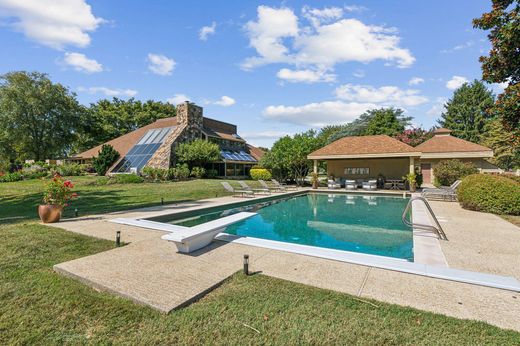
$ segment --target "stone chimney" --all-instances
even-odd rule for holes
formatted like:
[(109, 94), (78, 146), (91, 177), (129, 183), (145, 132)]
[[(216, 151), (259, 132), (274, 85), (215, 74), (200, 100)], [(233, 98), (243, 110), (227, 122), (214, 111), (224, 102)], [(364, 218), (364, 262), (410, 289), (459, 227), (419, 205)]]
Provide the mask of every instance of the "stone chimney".
[(194, 126), (197, 127), (202, 128), (203, 124), (203, 108), (187, 101), (177, 105), (177, 116), (178, 122), (177, 120), (178, 125)]

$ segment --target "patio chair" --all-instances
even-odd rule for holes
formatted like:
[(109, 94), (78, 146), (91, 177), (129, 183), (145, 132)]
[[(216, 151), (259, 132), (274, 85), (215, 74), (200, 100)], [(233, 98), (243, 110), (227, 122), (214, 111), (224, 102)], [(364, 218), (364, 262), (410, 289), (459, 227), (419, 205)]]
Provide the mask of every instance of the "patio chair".
[(461, 182), (460, 180), (456, 180), (452, 185), (448, 187), (434, 188), (429, 188), (423, 189), (421, 196), (428, 199), (432, 200), (436, 199), (446, 201), (457, 201), (457, 189)]
[(233, 193), (233, 196), (236, 197), (254, 197), (254, 191), (250, 190), (238, 190), (234, 188), (227, 182), (221, 182), (222, 186), (229, 192)]
[(345, 183), (345, 189), (348, 190), (356, 190), (357, 188), (357, 184), (355, 180), (346, 180)]
[(248, 184), (243, 181), (238, 181), (239, 185), (245, 190), (249, 190), (260, 193), (269, 194), (270, 194), (270, 192), (269, 188), (251, 188)]
[(277, 187), (273, 186), (269, 186), (264, 180), (257, 180), (264, 189), (269, 189), (267, 190), (275, 192), (277, 191), (281, 191), (281, 189)]
[(292, 190), (297, 189), (297, 187), (288, 185), (287, 184), (278, 182), (276, 179), (271, 179), (271, 182), (278, 188), (280, 188), (284, 190)]
[(328, 185), (327, 183), (328, 189), (337, 189), (341, 188), (341, 183), (336, 180), (332, 179), (328, 179)]
[(373, 179), (362, 183), (362, 188), (365, 190), (377, 190), (377, 180)]

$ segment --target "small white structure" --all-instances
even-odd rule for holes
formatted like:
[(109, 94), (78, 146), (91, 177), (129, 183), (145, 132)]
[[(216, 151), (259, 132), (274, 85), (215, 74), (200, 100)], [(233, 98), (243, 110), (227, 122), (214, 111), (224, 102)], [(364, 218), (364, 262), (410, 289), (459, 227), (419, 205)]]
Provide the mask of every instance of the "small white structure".
[(156, 230), (169, 232), (170, 233), (160, 237), (165, 240), (174, 242), (179, 252), (184, 253), (190, 253), (209, 245), (218, 234), (225, 231), (226, 227), (238, 222), (242, 221), (257, 214), (250, 212), (242, 212), (208, 222), (192, 227), (187, 227), (151, 221), (135, 219), (125, 219), (121, 218), (109, 220), (112, 222), (140, 227)]

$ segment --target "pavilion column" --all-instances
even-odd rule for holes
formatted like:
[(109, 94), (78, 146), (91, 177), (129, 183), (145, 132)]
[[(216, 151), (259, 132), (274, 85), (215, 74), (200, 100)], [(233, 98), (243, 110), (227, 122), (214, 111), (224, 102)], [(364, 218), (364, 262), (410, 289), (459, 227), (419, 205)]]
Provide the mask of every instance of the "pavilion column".
[(409, 173), (413, 173), (415, 172), (414, 163), (414, 157), (410, 157), (409, 160), (410, 160), (409, 163)]
[(313, 162), (313, 171), (314, 173), (318, 173), (318, 160), (314, 159)]

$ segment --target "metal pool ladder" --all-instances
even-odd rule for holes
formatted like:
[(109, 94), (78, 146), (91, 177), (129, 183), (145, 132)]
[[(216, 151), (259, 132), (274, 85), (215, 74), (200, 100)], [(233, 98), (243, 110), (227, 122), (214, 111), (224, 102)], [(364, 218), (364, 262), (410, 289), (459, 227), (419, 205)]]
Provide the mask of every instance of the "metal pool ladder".
[[(425, 198), (418, 196), (410, 198), (410, 199), (402, 214), (402, 220), (404, 224), (413, 228), (431, 231), (435, 232), (440, 240), (448, 240), (448, 239), (441, 226), (428, 202)], [(407, 216), (414, 200), (419, 200), (423, 202), (436, 224), (436, 226), (422, 224), (413, 222), (408, 219)]]

